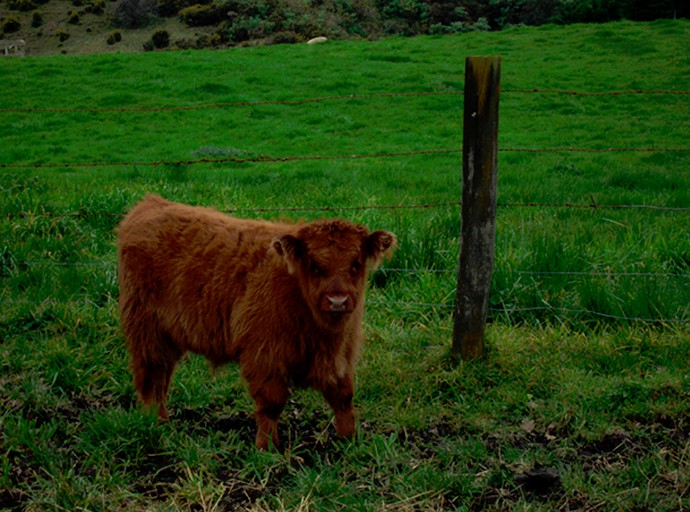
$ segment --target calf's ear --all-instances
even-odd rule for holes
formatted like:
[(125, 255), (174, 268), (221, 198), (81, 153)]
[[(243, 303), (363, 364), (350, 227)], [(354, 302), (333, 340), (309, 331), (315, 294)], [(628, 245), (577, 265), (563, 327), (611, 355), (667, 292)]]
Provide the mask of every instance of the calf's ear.
[(282, 235), (282, 236), (274, 238), (271, 245), (277, 254), (281, 256), (286, 264), (289, 274), (295, 274), (298, 265), (298, 261), (302, 254), (303, 250), (303, 244), (301, 240), (291, 235)]
[(368, 235), (365, 244), (365, 249), (367, 253), (367, 258), (372, 269), (375, 269), (383, 260), (383, 259), (391, 256), (397, 245), (397, 238), (393, 233), (383, 230), (377, 230)]

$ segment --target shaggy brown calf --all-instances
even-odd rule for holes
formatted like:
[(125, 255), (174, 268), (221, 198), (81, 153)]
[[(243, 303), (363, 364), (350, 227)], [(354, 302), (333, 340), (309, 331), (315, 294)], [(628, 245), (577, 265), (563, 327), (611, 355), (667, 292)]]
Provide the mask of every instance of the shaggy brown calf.
[(396, 237), (388, 231), (369, 232), (365, 227), (340, 220), (327, 220), (301, 224), (276, 223), (233, 218), (210, 209), (173, 203), (150, 195), (125, 217), (119, 228), (118, 248), (121, 321), (132, 363), (135, 387), (145, 405), (158, 407), (159, 418), (167, 418), (165, 402), (171, 376), (178, 361), (188, 351), (205, 356), (215, 366), (238, 360), (255, 404), (256, 444), (261, 450), (278, 443), (278, 419), (288, 399), (290, 387), (310, 387), (321, 391), (334, 411), (337, 433), (351, 437), (356, 429), (352, 402), (354, 366), (361, 342), (366, 274), (394, 249)]

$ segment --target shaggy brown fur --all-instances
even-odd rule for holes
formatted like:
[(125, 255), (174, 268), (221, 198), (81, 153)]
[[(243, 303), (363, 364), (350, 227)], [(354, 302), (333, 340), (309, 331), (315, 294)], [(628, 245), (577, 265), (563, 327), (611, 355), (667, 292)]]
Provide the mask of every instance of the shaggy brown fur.
[(291, 386), (310, 387), (321, 391), (335, 413), (336, 429), (341, 436), (352, 436), (356, 427), (352, 402), (354, 365), (362, 339), (361, 327), (367, 269), (372, 269), (395, 248), (395, 235), (386, 231), (369, 232), (365, 227), (340, 220), (325, 220), (302, 224), (277, 223), (233, 218), (210, 209), (173, 203), (156, 196), (148, 196), (125, 217), (119, 228), (118, 248), (121, 321), (131, 359), (136, 390), (147, 407), (157, 406), (160, 418), (167, 418), (165, 402), (172, 374), (179, 359), (188, 351), (205, 356), (215, 366), (238, 360), (254, 401), (257, 426), (256, 444), (261, 450), (278, 443), (278, 419), (288, 399)]

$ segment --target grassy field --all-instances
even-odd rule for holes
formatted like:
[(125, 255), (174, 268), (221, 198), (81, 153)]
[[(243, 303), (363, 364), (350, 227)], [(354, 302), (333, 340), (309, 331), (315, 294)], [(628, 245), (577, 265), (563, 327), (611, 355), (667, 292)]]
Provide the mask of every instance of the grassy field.
[[(688, 86), (690, 22), (680, 21), (512, 29), (500, 33), (228, 50), (1, 60), (0, 135), (0, 508), (34, 510), (690, 510), (690, 323), (690, 175)], [(159, 426), (137, 407), (118, 319), (114, 240), (118, 220), (146, 191), (247, 216), (305, 218), (340, 216), (396, 232), (401, 242), (396, 257), (372, 278), (365, 329), (367, 340), (358, 369), (356, 399), (362, 417), (355, 442), (335, 440), (329, 411), (320, 395), (297, 391), (283, 416), (284, 452), (258, 453), (253, 447), (252, 403), (234, 365), (212, 374), (202, 358), (187, 357), (176, 372), (170, 396), (171, 422)], [(463, 70), (466, 55), (502, 55), (498, 233), (486, 358), (454, 368), (448, 356), (458, 254)], [(562, 94), (554, 90), (588, 93), (645, 91), (641, 94)]]

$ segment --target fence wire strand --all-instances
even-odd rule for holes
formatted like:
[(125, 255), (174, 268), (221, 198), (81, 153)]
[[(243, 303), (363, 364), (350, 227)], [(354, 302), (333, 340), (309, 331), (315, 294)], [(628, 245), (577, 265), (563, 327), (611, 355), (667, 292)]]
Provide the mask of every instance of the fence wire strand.
[[(366, 154), (324, 155), (259, 156), (247, 157), (202, 158), (196, 159), (176, 160), (138, 161), (102, 162), (23, 163), (0, 163), (0, 169), (57, 169), (80, 168), (110, 168), (129, 167), (194, 166), (204, 164), (280, 163), (300, 161), (326, 161), (395, 158), (417, 156), (448, 155), (462, 153), (462, 149), (452, 148), (436, 149), (395, 152), (381, 152)], [(499, 148), (498, 152), (527, 153), (590, 153), (594, 154), (603, 153), (690, 153), (690, 147), (642, 148), (582, 148), (568, 147), (566, 148)]]
[[(571, 308), (546, 305), (544, 306), (518, 307), (512, 308), (489, 307), (488, 311), (497, 315), (522, 315), (526, 313), (543, 312), (552, 312), (570, 315), (586, 315), (610, 320), (650, 324), (667, 324), (682, 325), (688, 322), (687, 314), (677, 318), (657, 318), (616, 315), (583, 308)], [(85, 306), (101, 308), (117, 304), (117, 299), (108, 293), (107, 295), (98, 300), (88, 295), (73, 296), (65, 300), (46, 298), (41, 300), (19, 299), (11, 299), (1, 301), (7, 306), (14, 305), (67, 306)], [(408, 308), (417, 309), (422, 308), (429, 310), (441, 309), (447, 312), (454, 308), (454, 304), (416, 301), (392, 301), (368, 300), (367, 304), (378, 308), (385, 307)]]
[[(457, 201), (453, 202), (426, 203), (420, 204), (373, 205), (306, 207), (241, 208), (223, 209), (224, 214), (281, 213), (314, 212), (331, 213), (347, 211), (390, 210), (406, 210), (452, 208), (461, 207), (462, 202)], [(543, 203), (532, 202), (528, 203), (498, 203), (496, 207), (503, 208), (566, 208), (600, 210), (645, 210), (665, 212), (690, 212), (690, 207), (674, 207), (659, 205), (621, 204), (608, 204), (590, 203), (586, 204), (568, 203)], [(10, 220), (15, 219), (50, 218), (118, 218), (123, 217), (124, 213), (106, 212), (10, 212), (0, 213), (0, 219)]]
[[(591, 277), (605, 277), (609, 278), (624, 277), (654, 278), (658, 277), (690, 279), (690, 273), (650, 272), (621, 272), (594, 270), (590, 271), (545, 271), (510, 269), (499, 269), (493, 269), (493, 274), (510, 274), (544, 276), (568, 276)], [(116, 269), (117, 261), (104, 260), (100, 261), (72, 261), (32, 260), (15, 261), (15, 267), (39, 267), (43, 268), (58, 267), (100, 267)], [(454, 268), (439, 269), (435, 268), (420, 268), (382, 267), (376, 272), (387, 273), (412, 274), (417, 275), (436, 274), (457, 275), (458, 269)]]
[[(343, 95), (336, 95), (295, 100), (250, 100), (230, 102), (220, 102), (196, 105), (145, 107), (12, 107), (0, 108), (0, 112), (47, 113), (135, 113), (158, 112), (187, 111), (241, 107), (251, 107), (277, 105), (294, 106), (316, 103), (368, 99), (438, 96), (464, 96), (464, 91), (419, 91), (417, 92), (383, 93), (366, 93)], [(683, 96), (690, 95), (690, 91), (672, 90), (654, 90), (650, 91), (640, 90), (592, 92), (551, 89), (530, 88), (532, 89), (504, 89), (502, 94), (548, 94), (589, 97), (598, 97), (636, 95), (660, 95)]]

